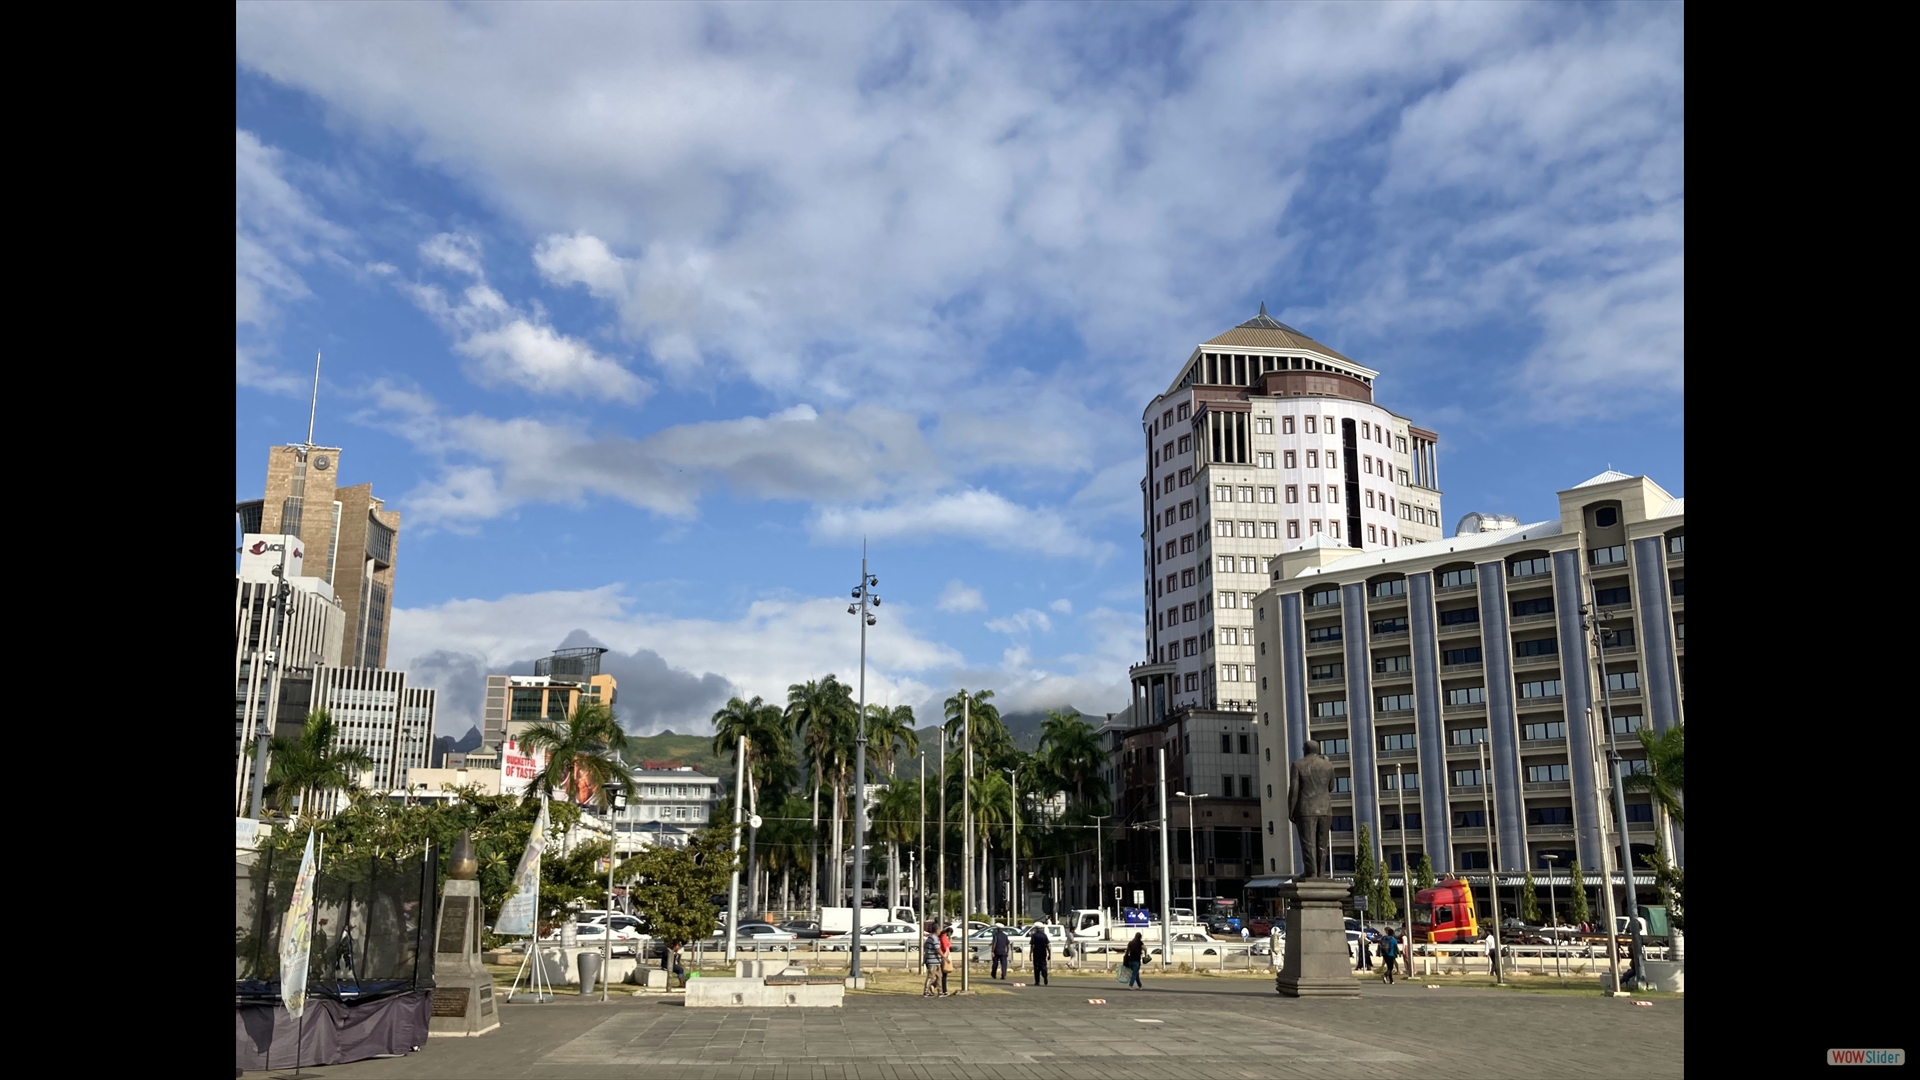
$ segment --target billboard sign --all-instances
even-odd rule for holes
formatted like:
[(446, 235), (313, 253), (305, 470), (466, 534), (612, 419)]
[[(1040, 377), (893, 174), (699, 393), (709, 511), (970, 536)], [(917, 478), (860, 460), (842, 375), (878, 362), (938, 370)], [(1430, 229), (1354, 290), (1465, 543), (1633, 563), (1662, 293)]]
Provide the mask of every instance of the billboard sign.
[(504, 795), (524, 795), (531, 787), (535, 778), (545, 768), (545, 755), (543, 751), (527, 752), (519, 748), (516, 740), (510, 738), (501, 751), (501, 790)]

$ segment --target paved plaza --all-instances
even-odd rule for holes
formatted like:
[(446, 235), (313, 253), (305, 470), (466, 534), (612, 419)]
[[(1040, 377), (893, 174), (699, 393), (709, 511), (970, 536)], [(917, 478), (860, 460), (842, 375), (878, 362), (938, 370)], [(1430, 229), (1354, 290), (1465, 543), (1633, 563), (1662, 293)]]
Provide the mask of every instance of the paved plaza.
[(678, 998), (619, 998), (606, 1004), (565, 993), (550, 1003), (503, 1005), (501, 1030), (473, 1039), (438, 1038), (409, 1056), (307, 1070), (307, 1075), (357, 1080), (452, 1078), (785, 1078), (1090, 1078), (1443, 1077), (1680, 1077), (1683, 1073), (1683, 1000), (1661, 999), (1648, 1006), (1599, 997), (1365, 983), (1359, 1001), (1297, 1000), (1278, 997), (1269, 981), (1169, 978), (1152, 982), (1146, 991), (1126, 991), (1109, 978), (1058, 977), (1052, 985), (938, 1000), (900, 994), (852, 994), (841, 1009), (687, 1009)]

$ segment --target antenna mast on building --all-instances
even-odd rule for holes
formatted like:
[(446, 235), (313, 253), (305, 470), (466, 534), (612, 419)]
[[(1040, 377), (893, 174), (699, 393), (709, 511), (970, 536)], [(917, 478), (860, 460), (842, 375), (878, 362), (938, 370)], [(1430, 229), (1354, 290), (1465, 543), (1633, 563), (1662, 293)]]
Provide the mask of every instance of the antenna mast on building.
[(310, 449), (313, 445), (314, 430), (317, 413), (317, 400), (321, 360), (321, 353), (316, 351), (316, 364), (308, 433), (304, 447)]

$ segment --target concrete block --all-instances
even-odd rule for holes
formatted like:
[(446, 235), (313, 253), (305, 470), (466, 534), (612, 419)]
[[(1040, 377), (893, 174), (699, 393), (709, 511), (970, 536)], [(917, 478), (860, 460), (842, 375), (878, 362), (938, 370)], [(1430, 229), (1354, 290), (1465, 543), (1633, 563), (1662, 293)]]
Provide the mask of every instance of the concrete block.
[(626, 973), (624, 982), (651, 990), (666, 991), (670, 984), (670, 972), (654, 966), (635, 968)]
[(732, 1007), (755, 1008), (796, 1007), (843, 1007), (845, 987), (838, 985), (795, 985), (769, 986), (761, 979), (739, 978), (703, 978), (689, 981), (685, 1002), (687, 1007)]
[(1655, 991), (1673, 993), (1684, 993), (1684, 961), (1646, 961), (1646, 988)]

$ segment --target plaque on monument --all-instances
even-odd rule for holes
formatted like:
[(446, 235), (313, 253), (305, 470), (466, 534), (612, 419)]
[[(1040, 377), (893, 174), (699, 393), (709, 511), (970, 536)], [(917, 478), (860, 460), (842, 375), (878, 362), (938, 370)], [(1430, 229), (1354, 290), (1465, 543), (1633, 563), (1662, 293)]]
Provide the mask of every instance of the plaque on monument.
[(435, 950), (435, 983), (429, 1027), (429, 1036), (471, 1036), (487, 1033), (501, 1026), (491, 976), (479, 962), (479, 939), (482, 916), (475, 858), (470, 835), (463, 833), (448, 859), (448, 879), (444, 887)]

